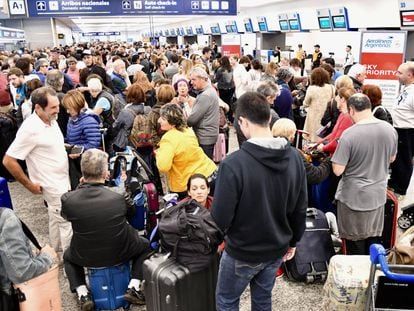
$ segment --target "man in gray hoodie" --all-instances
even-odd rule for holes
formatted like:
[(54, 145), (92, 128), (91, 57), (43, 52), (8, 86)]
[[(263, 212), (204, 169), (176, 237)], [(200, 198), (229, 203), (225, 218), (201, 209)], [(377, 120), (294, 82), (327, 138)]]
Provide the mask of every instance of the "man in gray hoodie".
[(188, 126), (192, 127), (197, 137), (200, 146), (209, 158), (213, 159), (214, 146), (217, 140), (219, 131), (219, 104), (217, 92), (215, 90), (211, 85), (207, 72), (200, 68), (196, 67), (191, 72), (190, 76), (192, 85), (195, 90), (200, 91), (192, 108), (192, 111), (187, 120)]

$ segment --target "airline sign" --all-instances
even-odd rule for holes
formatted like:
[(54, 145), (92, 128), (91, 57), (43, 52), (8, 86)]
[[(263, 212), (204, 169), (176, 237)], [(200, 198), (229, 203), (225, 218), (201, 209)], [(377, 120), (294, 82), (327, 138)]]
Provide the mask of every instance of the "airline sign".
[(29, 0), (28, 5), (29, 17), (35, 17), (46, 16), (50, 17), (69, 16), (111, 16), (134, 15), (237, 15), (237, 0), (68, 0)]
[(404, 63), (407, 37), (407, 33), (405, 31), (383, 32), (373, 32), (368, 31), (362, 32), (361, 49), (361, 54), (360, 59), (362, 64), (366, 66), (366, 70), (367, 76), (363, 84), (376, 84), (380, 86), (383, 94), (382, 103), (390, 109), (398, 95), (399, 89), (399, 83), (397, 75), (397, 71), (400, 64)]

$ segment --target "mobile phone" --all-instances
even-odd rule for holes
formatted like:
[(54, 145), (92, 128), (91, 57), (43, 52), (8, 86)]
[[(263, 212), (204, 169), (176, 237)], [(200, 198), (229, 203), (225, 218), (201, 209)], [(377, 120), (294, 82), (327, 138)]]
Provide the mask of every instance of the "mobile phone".
[(70, 154), (82, 154), (84, 150), (84, 147), (83, 146), (79, 146), (75, 145), (76, 146), (73, 146), (70, 152)]

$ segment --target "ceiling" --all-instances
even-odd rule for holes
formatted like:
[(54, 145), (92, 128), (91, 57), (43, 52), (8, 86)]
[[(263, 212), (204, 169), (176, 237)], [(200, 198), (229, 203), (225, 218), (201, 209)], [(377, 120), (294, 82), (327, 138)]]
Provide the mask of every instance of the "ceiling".
[[(120, 17), (72, 17), (58, 18), (56, 19), (65, 24), (74, 31), (85, 32), (93, 32), (118, 31), (122, 32), (129, 31), (149, 30), (150, 18), (149, 16), (122, 16)], [(162, 26), (180, 23), (194, 22), (194, 16), (178, 16), (170, 15), (168, 16), (152, 16), (152, 23), (155, 29)], [(290, 0), (238, 0), (239, 11), (272, 3), (279, 2), (286, 2)], [(214, 20), (214, 16), (210, 17)]]

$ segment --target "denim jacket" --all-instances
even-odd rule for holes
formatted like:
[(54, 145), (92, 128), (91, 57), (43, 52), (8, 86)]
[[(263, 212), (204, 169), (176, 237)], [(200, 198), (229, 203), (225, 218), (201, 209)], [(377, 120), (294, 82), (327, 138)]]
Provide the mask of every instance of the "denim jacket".
[(33, 278), (45, 272), (51, 267), (53, 260), (48, 254), (42, 253), (35, 255), (32, 251), (28, 238), (24, 234), (20, 221), (13, 211), (7, 208), (1, 208), (0, 213), (0, 290), (9, 294), (10, 284), (12, 282), (18, 284)]

